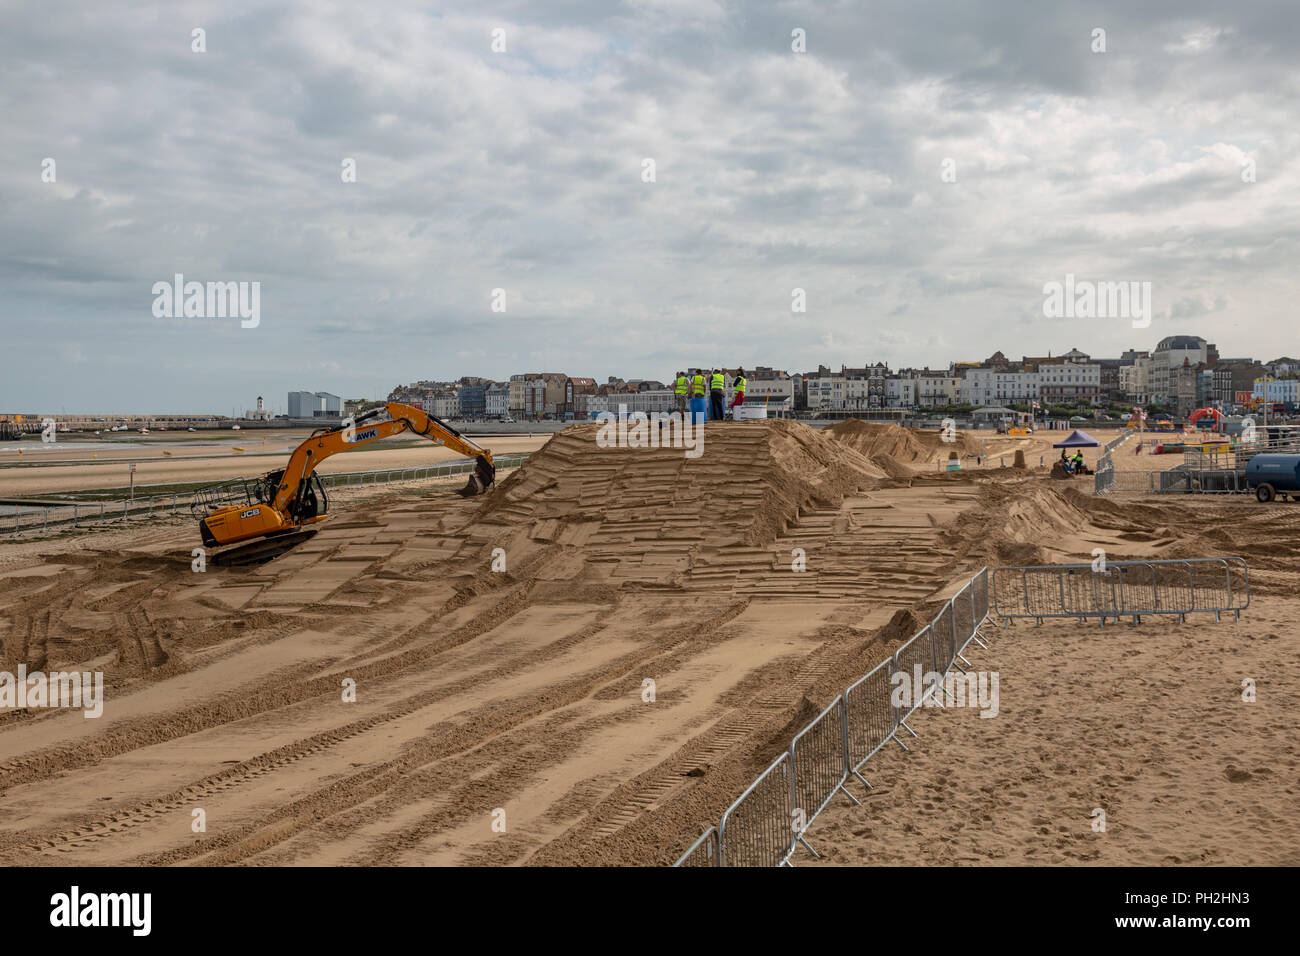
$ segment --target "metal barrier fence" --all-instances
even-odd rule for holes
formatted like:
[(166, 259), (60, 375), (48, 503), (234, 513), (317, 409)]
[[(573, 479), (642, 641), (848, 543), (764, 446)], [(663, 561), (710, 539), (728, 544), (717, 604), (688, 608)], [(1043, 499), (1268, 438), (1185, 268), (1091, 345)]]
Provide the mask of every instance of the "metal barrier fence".
[(44, 505), (27, 507), (25, 511), (21, 510), (24, 506), (16, 506), (13, 516), (4, 516), (2, 530), (9, 535), (16, 536), (23, 533), (45, 533), (66, 525), (75, 530), (99, 522), (177, 513), (181, 508), (178, 494), (94, 502), (76, 502), (65, 505)]
[(925, 675), (935, 672), (935, 662), (931, 623), (897, 649), (893, 657), (892, 669), (894, 673), (903, 673), (909, 681), (914, 681), (918, 673), (922, 680), (920, 692), (907, 696), (903, 701), (894, 704), (896, 725), (914, 733), (906, 722), (918, 708), (922, 706), (936, 688), (924, 684)]
[[(719, 866), (779, 866), (787, 862), (794, 849), (796, 837), (794, 826), (794, 780), (788, 750), (780, 756), (723, 814), (718, 828)], [(682, 865), (683, 857), (674, 865)]]
[[(977, 640), (990, 606), (988, 568), (984, 568), (968, 581), (952, 600), (945, 602), (933, 621), (840, 695), (792, 739), (789, 747), (725, 811), (716, 832), (716, 861), (721, 866), (787, 866), (799, 844), (817, 855), (804, 837), (814, 821), (839, 791), (858, 804), (846, 785), (850, 773), (870, 789), (871, 785), (858, 771), (892, 739), (906, 750), (897, 732), (901, 728), (916, 736), (905, 720), (940, 690), (944, 676), (971, 640)], [(676, 861), (675, 866), (709, 866), (711, 833), (704, 834)], [(895, 684), (915, 686), (916, 666), (920, 666), (921, 691), (905, 701), (894, 701)], [(901, 684), (894, 677), (903, 673)]]
[(718, 840), (718, 827), (710, 826), (706, 832), (693, 844), (679, 860), (678, 865), (684, 867), (715, 867), (719, 865)]
[(1115, 478), (1116, 474), (1113, 461), (1108, 450), (1098, 461), (1094, 475), (1094, 494), (1099, 495), (1105, 494), (1113, 490), (1115, 486)]
[(1222, 613), (1232, 611), (1235, 620), (1250, 603), (1249, 567), (1241, 556), (1218, 558), (1120, 562), (996, 568), (992, 587), (993, 615), (1003, 619), (1031, 618), (1040, 623), (1046, 618), (1097, 618), (1103, 626), (1108, 618), (1130, 617), (1137, 622), (1144, 615), (1177, 615), (1181, 624), (1187, 614), (1203, 612), (1214, 613), (1217, 621)]
[(955, 615), (952, 599), (940, 611), (935, 618), (931, 629), (936, 671), (945, 674), (953, 665), (956, 659), (957, 641), (955, 630)]
[(1125, 431), (1124, 433), (1104, 444), (1104, 454), (1109, 454), (1133, 436), (1133, 431)]
[[(427, 466), (322, 475), (321, 479), (327, 488), (334, 487), (350, 488), (399, 481), (421, 480), (465, 474), (474, 470), (476, 462), (472, 460), (463, 460)], [(495, 468), (502, 469), (517, 467), (527, 460), (528, 454), (497, 455), (494, 459)]]
[(1103, 453), (1099, 458), (1094, 471), (1094, 494), (1103, 495), (1115, 489), (1116, 476), (1112, 452), (1129, 439), (1134, 433), (1128, 431), (1107, 442), (1103, 447)]
[(789, 751), (795, 789), (795, 812), (802, 815), (795, 822), (798, 840), (814, 853), (803, 838), (808, 827), (840, 789), (857, 805), (857, 800), (844, 786), (849, 772), (847, 756), (846, 725), (844, 714), (844, 699), (842, 694), (812, 722), (792, 738)]
[(893, 659), (888, 658), (849, 687), (843, 695), (846, 732), (846, 752), (849, 771), (869, 788), (873, 787), (859, 772), (862, 766), (894, 737), (897, 729), (896, 711), (891, 702)]
[[(64, 525), (76, 530), (89, 524), (166, 514), (171, 515), (188, 509), (178, 503), (182, 497), (189, 498), (192, 492), (90, 502), (33, 506), (25, 512), (15, 508), (15, 513), (0, 520), (0, 531), (15, 536), (22, 533), (45, 533)], [(386, 483), (434, 479), (468, 473), (474, 469), (476, 462), (466, 460), (426, 466), (321, 475), (322, 484), (331, 489), (362, 488)], [(499, 455), (493, 460), (498, 469), (519, 467), (529, 456), (525, 454)]]

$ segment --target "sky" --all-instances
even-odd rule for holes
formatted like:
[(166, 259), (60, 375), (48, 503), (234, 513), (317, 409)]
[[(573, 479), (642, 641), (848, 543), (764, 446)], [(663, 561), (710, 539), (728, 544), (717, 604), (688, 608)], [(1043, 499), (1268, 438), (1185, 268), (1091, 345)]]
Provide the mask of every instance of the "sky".
[[(0, 412), (242, 412), (260, 395), (282, 412), (290, 389), (374, 398), (407, 381), (552, 370), (578, 376), (666, 379), (685, 365), (770, 366), (798, 371), (886, 361), (893, 368), (1079, 350), (1105, 358), (1152, 347), (1167, 334), (1202, 335), (1226, 356), (1267, 360), (1300, 351), (1294, 304), (1300, 291), (1300, 6), (1289, 2), (961, 0), (800, 3), (682, 0), (420, 3), (261, 3), (4, 0), (0, 19)], [(1150, 282), (1149, 326), (1125, 316), (1045, 315), (1046, 287), (1069, 276), (1085, 282)], [(257, 322), (168, 309), (154, 289), (184, 281), (258, 283)]]

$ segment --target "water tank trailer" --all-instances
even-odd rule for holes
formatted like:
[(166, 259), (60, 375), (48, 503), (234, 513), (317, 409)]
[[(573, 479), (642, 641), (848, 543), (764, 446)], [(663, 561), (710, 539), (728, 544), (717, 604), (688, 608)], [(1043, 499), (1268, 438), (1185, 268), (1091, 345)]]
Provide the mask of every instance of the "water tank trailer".
[(1249, 460), (1246, 470), (1246, 481), (1249, 487), (1254, 489), (1258, 501), (1265, 503), (1272, 501), (1275, 497), (1289, 497), (1294, 501), (1300, 501), (1300, 454), (1262, 453), (1254, 456)]

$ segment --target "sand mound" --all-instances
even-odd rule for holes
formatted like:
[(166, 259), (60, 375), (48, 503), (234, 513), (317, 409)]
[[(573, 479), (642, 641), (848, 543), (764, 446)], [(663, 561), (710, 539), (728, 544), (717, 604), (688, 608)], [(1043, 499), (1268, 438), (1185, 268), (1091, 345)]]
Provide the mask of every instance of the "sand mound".
[(868, 422), (855, 419), (847, 419), (825, 429), (826, 433), (876, 461), (882, 456), (887, 456), (904, 465), (929, 463), (939, 456), (945, 458), (954, 453), (960, 458), (980, 454), (980, 443), (973, 435), (959, 431), (955, 435), (955, 441), (946, 442), (939, 431), (905, 428), (893, 423)]
[(700, 539), (712, 546), (767, 544), (806, 508), (816, 503), (834, 505), (859, 489), (874, 487), (888, 475), (867, 458), (815, 430), (792, 422), (775, 420), (763, 423), (715, 423), (707, 426), (701, 454), (692, 460), (682, 448), (601, 447), (597, 442), (600, 425), (585, 423), (563, 430), (488, 496), (478, 516), (479, 523), (515, 526), (533, 524), (532, 539), (580, 545), (592, 540), (644, 543), (654, 539), (678, 541), (681, 546)]
[(883, 471), (887, 475), (892, 478), (907, 478), (915, 474), (916, 469), (903, 464), (891, 455), (883, 454), (877, 454), (870, 457), (870, 461)]

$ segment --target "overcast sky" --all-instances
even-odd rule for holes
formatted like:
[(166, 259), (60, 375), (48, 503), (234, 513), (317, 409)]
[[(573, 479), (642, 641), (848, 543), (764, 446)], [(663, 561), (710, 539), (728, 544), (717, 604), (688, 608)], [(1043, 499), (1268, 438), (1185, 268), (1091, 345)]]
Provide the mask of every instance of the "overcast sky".
[[(576, 375), (664, 378), (686, 364), (769, 365), (795, 370), (883, 361), (894, 367), (1078, 349), (1109, 357), (1180, 332), (1215, 340), (1226, 357), (1299, 353), (1300, 6), (1290, 2), (963, 0), (952, 2), (739, 3), (702, 0), (416, 3), (261, 3), (4, 0), (0, 23), (0, 411), (214, 411), (249, 408), (258, 393), (283, 412), (290, 388), (372, 397), (408, 380), (549, 370)], [(1144, 330), (1124, 318), (1045, 318), (1043, 285), (1070, 274), (1091, 281), (1151, 281), (1156, 315)], [(260, 325), (243, 329), (238, 319), (154, 317), (154, 282), (260, 281)], [(806, 290), (806, 313), (791, 312), (794, 288)], [(505, 312), (492, 312), (493, 289), (505, 289)], [(192, 52), (194, 29), (205, 30), (206, 52)], [(793, 30), (804, 30), (806, 53), (793, 52)], [(53, 158), (56, 181), (42, 181), (44, 159)], [(347, 158), (356, 161), (356, 183), (341, 176)], [(654, 159), (655, 182), (643, 182), (644, 159)]]

